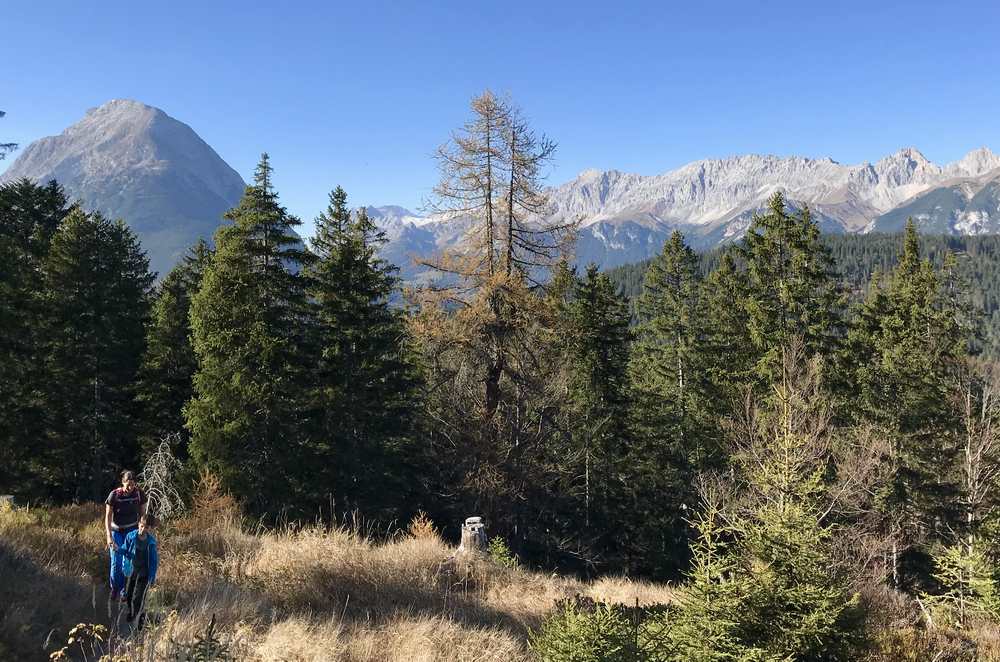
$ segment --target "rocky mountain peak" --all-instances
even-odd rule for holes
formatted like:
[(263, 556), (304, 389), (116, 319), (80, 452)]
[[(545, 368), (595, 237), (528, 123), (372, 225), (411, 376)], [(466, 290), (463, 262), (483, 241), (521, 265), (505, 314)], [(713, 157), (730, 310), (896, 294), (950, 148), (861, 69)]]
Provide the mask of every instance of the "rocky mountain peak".
[(971, 151), (958, 161), (948, 165), (945, 170), (949, 176), (958, 177), (976, 177), (1000, 168), (1000, 157), (987, 147), (984, 146)]
[(125, 219), (142, 240), (154, 270), (164, 274), (185, 250), (200, 238), (210, 239), (224, 212), (238, 202), (245, 188), (242, 178), (188, 126), (159, 109), (134, 100), (116, 99), (87, 111), (83, 118), (58, 135), (43, 138), (28, 145), (0, 179), (6, 181), (24, 178), (42, 182), (55, 179), (63, 186), (71, 199), (79, 200), (86, 209)]

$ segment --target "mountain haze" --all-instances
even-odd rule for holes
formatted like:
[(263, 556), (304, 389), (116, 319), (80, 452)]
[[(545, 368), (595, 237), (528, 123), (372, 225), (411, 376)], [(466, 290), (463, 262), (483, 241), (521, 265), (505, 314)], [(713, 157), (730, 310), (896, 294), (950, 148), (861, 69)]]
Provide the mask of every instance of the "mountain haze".
[(188, 126), (156, 108), (131, 100), (113, 100), (87, 112), (84, 118), (58, 135), (40, 139), (27, 146), (0, 179), (10, 181), (24, 177), (41, 182), (56, 179), (65, 189), (70, 198), (81, 202), (86, 209), (99, 211), (110, 218), (123, 218), (137, 234), (149, 256), (152, 269), (164, 275), (184, 252), (200, 237), (209, 239), (222, 220), (222, 213), (237, 204), (245, 188), (242, 178)]

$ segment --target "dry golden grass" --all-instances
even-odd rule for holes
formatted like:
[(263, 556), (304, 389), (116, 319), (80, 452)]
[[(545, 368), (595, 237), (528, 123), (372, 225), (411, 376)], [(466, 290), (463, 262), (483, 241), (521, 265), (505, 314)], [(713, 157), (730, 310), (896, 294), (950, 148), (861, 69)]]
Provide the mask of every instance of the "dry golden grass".
[[(214, 619), (219, 634), (239, 660), (305, 662), (418, 661), (525, 662), (531, 659), (527, 644), (529, 631), (538, 627), (560, 599), (580, 594), (600, 601), (647, 605), (675, 601), (679, 588), (611, 576), (586, 583), (564, 576), (501, 567), (486, 559), (460, 560), (424, 517), (410, 525), (409, 533), (378, 544), (354, 529), (313, 527), (247, 532), (232, 503), (224, 501), (198, 509), (185, 520), (166, 524), (159, 532), (163, 560), (156, 588), (150, 594), (151, 627), (126, 650), (116, 643), (117, 662), (152, 662), (163, 659), (172, 641), (192, 641)], [(0, 509), (0, 660), (48, 659), (48, 652), (63, 646), (69, 629), (82, 622), (106, 624), (113, 632), (122, 626), (120, 612), (107, 606), (106, 567), (100, 505), (44, 509)], [(944, 628), (927, 631), (910, 598), (885, 588), (864, 596), (869, 607), (872, 648), (863, 659), (872, 662), (938, 660), (1000, 662), (1000, 634), (992, 624), (977, 625), (960, 632)]]
[[(311, 527), (248, 533), (232, 502), (203, 498), (186, 519), (168, 523), (159, 530), (162, 566), (149, 603), (153, 620), (141, 646), (133, 645), (126, 660), (153, 660), (164, 653), (171, 640), (192, 640), (214, 616), (219, 633), (244, 660), (451, 660), (516, 662), (529, 659), (527, 633), (541, 623), (557, 600), (581, 593), (597, 598), (644, 602), (670, 597), (670, 589), (616, 578), (587, 584), (571, 578), (497, 566), (487, 559), (457, 559), (426, 516), (414, 520), (407, 533), (378, 544), (352, 529)], [(49, 651), (64, 645), (69, 628), (80, 622), (102, 623), (115, 630), (116, 611), (108, 618), (106, 578), (107, 566), (99, 505), (39, 510), (12, 510), (0, 514), (0, 576), (17, 607), (0, 612), (0, 658), (35, 659), (48, 636)], [(201, 488), (206, 495), (214, 489), (210, 481)]]

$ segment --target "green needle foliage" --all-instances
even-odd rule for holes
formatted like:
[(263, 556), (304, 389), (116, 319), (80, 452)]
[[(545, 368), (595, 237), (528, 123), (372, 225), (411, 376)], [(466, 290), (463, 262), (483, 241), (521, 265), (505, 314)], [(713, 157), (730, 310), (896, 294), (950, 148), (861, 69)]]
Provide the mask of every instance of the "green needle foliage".
[(685, 244), (683, 235), (676, 230), (665, 244), (662, 252), (650, 264), (637, 305), (639, 324), (630, 369), (634, 388), (633, 401), (638, 429), (643, 436), (659, 445), (676, 444), (678, 453), (696, 470), (707, 469), (718, 459), (720, 441), (710, 416), (712, 389), (704, 355), (706, 344), (704, 321), (700, 315), (700, 280), (697, 255)]
[(768, 201), (769, 211), (763, 215), (755, 215), (739, 252), (746, 265), (746, 286), (744, 306), (746, 310), (749, 336), (755, 355), (755, 371), (763, 383), (773, 382), (781, 374), (781, 350), (795, 337), (800, 338), (808, 355), (833, 356), (843, 332), (842, 308), (844, 303), (829, 251), (820, 239), (820, 232), (807, 207), (798, 212), (789, 213), (782, 193), (775, 193)]
[(318, 259), (307, 269), (310, 296), (316, 307), (316, 337), (318, 358), (313, 366), (315, 383), (311, 403), (318, 413), (318, 470), (332, 488), (342, 515), (359, 508), (371, 515), (392, 516), (409, 501), (404, 467), (412, 458), (411, 440), (415, 425), (417, 380), (402, 309), (390, 304), (398, 286), (397, 269), (377, 255), (386, 238), (361, 208), (353, 214), (347, 206), (347, 195), (340, 186), (331, 193), (329, 208), (316, 219), (316, 234), (312, 247)]
[[(876, 275), (867, 298), (857, 309), (846, 352), (854, 395), (853, 401), (856, 418), (873, 422), (884, 430), (891, 442), (885, 461), (890, 478), (880, 487), (880, 506), (894, 524), (891, 531), (898, 554), (928, 536), (940, 539), (945, 525), (956, 521), (957, 487), (953, 468), (957, 455), (959, 415), (949, 397), (957, 382), (957, 371), (967, 351), (970, 331), (964, 323), (960, 301), (946, 293), (946, 275), (935, 270), (928, 260), (921, 260), (917, 233), (911, 221), (907, 226), (900, 262), (885, 281)], [(896, 557), (892, 560), (894, 582), (904, 583)]]
[(302, 403), (308, 401), (311, 366), (308, 343), (312, 315), (301, 268), (309, 259), (292, 229), (301, 223), (280, 205), (271, 183), (271, 166), (265, 153), (258, 164), (254, 185), (248, 187), (239, 205), (225, 215), (233, 223), (218, 230), (215, 237), (216, 253), (204, 274), (201, 287), (193, 297), (191, 311), (193, 346), (199, 365), (194, 377), (194, 396), (184, 411), (191, 437), (191, 454), (198, 463), (216, 472), (225, 487), (242, 500), (251, 513), (276, 516), (281, 510), (301, 514), (316, 496), (308, 482), (309, 464), (314, 458), (310, 446), (308, 414), (302, 411)]
[(938, 615), (938, 619), (957, 627), (964, 627), (975, 618), (986, 619), (995, 623), (1000, 621), (1000, 579), (995, 561), (987, 553), (988, 545), (982, 539), (971, 539), (966, 542), (941, 547), (933, 553), (934, 569), (933, 576), (942, 589), (934, 595), (923, 595), (926, 601)]
[(53, 234), (67, 212), (64, 191), (54, 182), (39, 187), (25, 179), (0, 186), (0, 382), (3, 386), (0, 390), (0, 493), (22, 492), (44, 494), (44, 487), (36, 480), (42, 467), (33, 462), (33, 450), (44, 435), (46, 404), (42, 395), (45, 384), (44, 372), (38, 369), (44, 360), (44, 336), (40, 332), (43, 327), (46, 308), (44, 284), (41, 271)]
[(147, 332), (147, 347), (144, 355), (139, 392), (139, 400), (144, 410), (144, 428), (141, 440), (142, 449), (148, 453), (154, 451), (163, 439), (174, 438), (181, 443), (171, 451), (182, 461), (187, 457), (187, 438), (182, 410), (193, 394), (193, 378), (198, 364), (191, 341), (190, 309), (192, 296), (197, 292), (204, 272), (211, 260), (213, 251), (205, 241), (199, 241), (167, 276), (159, 286)]
[[(569, 381), (570, 405), (574, 413), (571, 433), (573, 454), (579, 465), (575, 472), (577, 486), (574, 491), (583, 497), (582, 524), (589, 535), (596, 531), (611, 533), (614, 528), (613, 522), (621, 522), (627, 505), (631, 500), (627, 487), (635, 476), (629, 476), (627, 470), (634, 440), (629, 427), (628, 379), (627, 372), (630, 336), (629, 317), (625, 301), (617, 294), (608, 278), (592, 264), (583, 279), (577, 281), (568, 307), (570, 376)], [(618, 543), (627, 546), (634, 532), (629, 527), (615, 532)], [(614, 547), (611, 541), (605, 541), (605, 547)]]
[(96, 213), (87, 213), (75, 206), (60, 224), (42, 266), (47, 312), (44, 325), (47, 389), (45, 396), (50, 407), (44, 450), (48, 484), (53, 494), (63, 499), (96, 499), (106, 494), (108, 484), (116, 484), (116, 472), (123, 466), (134, 466), (138, 456), (139, 411), (135, 403), (136, 383), (144, 346), (144, 333), (154, 275), (149, 272), (148, 261), (134, 233), (121, 221), (111, 221)]

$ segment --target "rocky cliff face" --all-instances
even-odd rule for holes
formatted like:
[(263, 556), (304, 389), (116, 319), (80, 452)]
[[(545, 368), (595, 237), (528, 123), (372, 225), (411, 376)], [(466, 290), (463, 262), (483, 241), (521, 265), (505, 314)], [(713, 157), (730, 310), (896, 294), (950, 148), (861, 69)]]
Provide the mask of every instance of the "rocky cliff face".
[(138, 235), (150, 258), (152, 270), (165, 274), (198, 237), (209, 239), (222, 220), (222, 214), (239, 201), (245, 186), (241, 177), (188, 126), (156, 108), (132, 100), (114, 100), (87, 112), (84, 118), (60, 134), (35, 141), (25, 148), (2, 177), (3, 182), (23, 177), (42, 182), (55, 179), (64, 186), (70, 198), (78, 200), (89, 210), (95, 210), (113, 218), (123, 218)]

